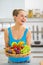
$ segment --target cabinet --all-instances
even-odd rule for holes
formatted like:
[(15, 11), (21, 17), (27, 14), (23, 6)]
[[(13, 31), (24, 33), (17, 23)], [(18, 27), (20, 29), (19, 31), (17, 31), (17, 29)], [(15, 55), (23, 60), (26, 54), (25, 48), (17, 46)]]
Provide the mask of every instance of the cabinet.
[[(32, 45), (33, 45), (37, 46), (35, 45), (40, 46), (38, 45), (43, 46), (43, 18), (30, 18), (27, 20), (28, 24), (27, 27), (28, 25), (28, 29), (29, 27), (32, 33)], [(37, 41), (37, 43), (36, 44), (33, 42)], [(39, 45), (38, 43), (39, 41)]]

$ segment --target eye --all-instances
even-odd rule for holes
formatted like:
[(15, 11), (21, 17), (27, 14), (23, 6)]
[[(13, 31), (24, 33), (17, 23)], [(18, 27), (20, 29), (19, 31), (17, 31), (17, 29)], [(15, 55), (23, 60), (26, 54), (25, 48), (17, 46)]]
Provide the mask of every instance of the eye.
[(27, 16), (24, 17), (27, 18)]
[(20, 16), (23, 17), (23, 15)]

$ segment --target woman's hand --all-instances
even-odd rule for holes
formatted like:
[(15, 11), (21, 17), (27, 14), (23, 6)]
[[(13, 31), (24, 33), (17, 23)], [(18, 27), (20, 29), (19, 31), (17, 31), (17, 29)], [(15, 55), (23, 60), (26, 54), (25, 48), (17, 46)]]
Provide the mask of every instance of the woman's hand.
[(9, 56), (9, 53), (6, 51), (9, 51), (11, 47), (6, 47), (5, 50), (5, 55), (8, 56)]
[(5, 50), (5, 54), (8, 58), (9, 55)]

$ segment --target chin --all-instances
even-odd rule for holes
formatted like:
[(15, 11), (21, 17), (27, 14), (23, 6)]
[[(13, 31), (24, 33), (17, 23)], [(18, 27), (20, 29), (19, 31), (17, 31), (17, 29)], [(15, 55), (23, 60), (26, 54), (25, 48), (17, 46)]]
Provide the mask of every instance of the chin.
[(20, 25), (23, 25), (23, 22), (19, 22)]
[(20, 23), (20, 25), (23, 25), (23, 23)]
[(26, 22), (22, 21), (24, 22), (21, 21), (17, 23), (21, 24), (19, 25), (22, 25)]

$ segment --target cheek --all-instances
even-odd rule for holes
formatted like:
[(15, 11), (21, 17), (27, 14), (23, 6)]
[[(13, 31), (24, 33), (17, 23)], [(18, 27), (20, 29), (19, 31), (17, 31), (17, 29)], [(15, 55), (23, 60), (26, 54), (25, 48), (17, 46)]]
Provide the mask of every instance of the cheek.
[(26, 22), (27, 20), (25, 17), (24, 21)]
[(27, 21), (27, 18), (25, 18), (25, 21)]
[(18, 21), (22, 19), (20, 16), (17, 20), (18, 20)]

